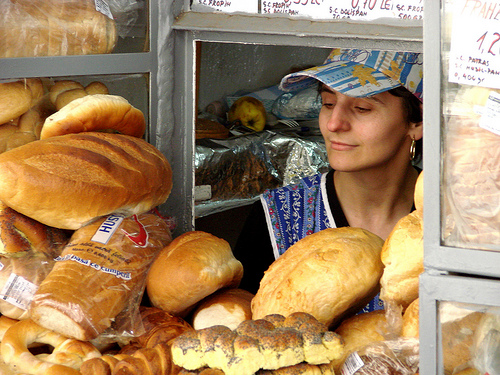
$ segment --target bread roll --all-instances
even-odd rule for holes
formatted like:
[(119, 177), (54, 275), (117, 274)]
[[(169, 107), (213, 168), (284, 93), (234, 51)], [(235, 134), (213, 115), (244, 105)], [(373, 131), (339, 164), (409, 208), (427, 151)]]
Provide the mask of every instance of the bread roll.
[(28, 85), (22, 81), (16, 81), (14, 82), (0, 83), (0, 124), (3, 124), (20, 116), (27, 111), (32, 105), (32, 94)]
[(172, 186), (172, 171), (167, 159), (152, 145), (139, 138), (116, 134), (96, 133), (70, 134), (30, 143), (0, 154), (0, 200), (13, 209), (44, 224), (57, 228), (75, 230), (98, 217), (114, 213), (122, 214), (126, 216), (145, 212), (166, 201)]
[(231, 329), (235, 329), (241, 322), (252, 318), (251, 309), (251, 301), (254, 295), (246, 290), (235, 288), (227, 288), (219, 291), (205, 298), (197, 307), (193, 314), (193, 325), (194, 329), (201, 329), (216, 325), (224, 325)]
[(47, 118), (43, 125), (40, 138), (45, 139), (50, 137), (72, 133), (112, 130), (119, 133), (137, 137), (143, 137), (146, 128), (146, 124), (143, 112), (132, 106), (125, 98), (114, 95), (97, 94), (93, 95), (87, 95), (83, 89), (67, 90), (56, 98), (56, 107), (58, 107), (58, 100), (63, 94), (68, 94), (70, 97), (66, 99), (63, 97), (59, 105), (63, 106), (58, 111)]
[(402, 318), (402, 326), (401, 337), (410, 337), (419, 338), (419, 297), (411, 303), (405, 311)]
[(345, 227), (347, 228), (330, 228), (307, 236), (296, 243), (274, 262), (265, 273), (257, 293), (252, 302), (252, 319), (259, 319), (266, 315), (275, 313), (287, 316), (294, 311), (305, 311), (329, 327), (344, 319), (343, 315), (360, 309), (377, 294), (383, 265), (380, 259), (380, 254), (384, 241), (370, 232), (359, 228)]
[(41, 326), (67, 336), (81, 340), (89, 340), (94, 339), (112, 324), (114, 318), (126, 307), (127, 303), (134, 302), (142, 293), (145, 283), (145, 277), (154, 258), (162, 248), (171, 241), (170, 232), (165, 221), (157, 216), (149, 213), (125, 218), (113, 215), (97, 220), (75, 231), (70, 241), (56, 261), (53, 269), (41, 284), (34, 296), (30, 308), (31, 318)]
[(341, 366), (349, 355), (353, 352), (364, 347), (368, 344), (385, 340), (388, 333), (387, 322), (385, 314), (385, 310), (376, 310), (369, 312), (355, 315), (343, 321), (335, 331), (343, 339), (344, 345), (344, 350), (342, 356), (331, 363), (335, 373), (340, 373)]
[(13, 57), (22, 57), (72, 55), (99, 54), (112, 52), (116, 44), (118, 36), (115, 21), (96, 9), (96, 3), (92, 0), (17, 0), (9, 2), (2, 2), (0, 17), (0, 58)]
[(241, 280), (243, 272), (243, 266), (234, 256), (227, 241), (202, 231), (190, 231), (175, 238), (169, 246), (162, 250), (158, 257), (154, 262), (147, 276), (147, 293), (153, 306), (160, 308), (174, 315), (184, 316), (194, 308), (196, 303), (216, 291), (225, 287), (237, 287)]
[(381, 255), (381, 259), (385, 267), (380, 282), (381, 287), (380, 298), (385, 302), (393, 302), (405, 308), (418, 297), (419, 287), (419, 276), (424, 271), (423, 260), (423, 213), (419, 209), (409, 214), (399, 220), (386, 240), (382, 249)]

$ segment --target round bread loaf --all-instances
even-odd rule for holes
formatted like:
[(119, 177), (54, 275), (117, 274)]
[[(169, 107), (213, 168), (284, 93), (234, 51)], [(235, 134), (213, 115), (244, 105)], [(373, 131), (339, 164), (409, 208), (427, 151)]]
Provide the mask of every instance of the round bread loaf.
[(228, 288), (219, 291), (205, 298), (197, 307), (193, 314), (193, 327), (196, 329), (201, 329), (216, 325), (224, 325), (231, 329), (235, 329), (241, 322), (252, 318), (251, 309), (251, 301), (254, 295), (246, 290), (235, 288)]
[(391, 232), (385, 242), (381, 254), (381, 259), (385, 267), (380, 282), (381, 287), (380, 298), (385, 302), (393, 302), (405, 308), (418, 297), (419, 287), (419, 276), (424, 271), (423, 260), (423, 215), (422, 211), (416, 210), (400, 219)]
[(113, 213), (128, 216), (145, 212), (165, 202), (169, 195), (172, 187), (172, 171), (168, 160), (154, 146), (139, 138), (124, 135), (95, 132), (70, 134), (32, 142), (0, 154), (0, 200), (13, 209), (44, 224), (57, 228), (75, 230), (96, 218)]
[(419, 338), (419, 300), (418, 298), (412, 302), (407, 308), (404, 313), (402, 319), (402, 326), (401, 337), (410, 337)]
[(343, 228), (330, 228), (307, 236), (293, 245), (269, 267), (261, 281), (260, 286), (252, 302), (252, 319), (259, 319), (266, 315), (276, 313), (286, 316), (297, 311), (307, 312), (326, 325), (331, 326), (342, 320), (348, 314), (358, 311), (377, 294), (383, 269), (380, 254), (384, 241), (374, 234), (361, 228), (347, 227)]
[(147, 293), (153, 306), (160, 308), (174, 315), (184, 316), (195, 307), (198, 302), (216, 291), (225, 287), (236, 288), (240, 283), (243, 273), (243, 266), (234, 256), (227, 241), (202, 231), (190, 231), (179, 236), (168, 246), (163, 249), (152, 265), (147, 277)]

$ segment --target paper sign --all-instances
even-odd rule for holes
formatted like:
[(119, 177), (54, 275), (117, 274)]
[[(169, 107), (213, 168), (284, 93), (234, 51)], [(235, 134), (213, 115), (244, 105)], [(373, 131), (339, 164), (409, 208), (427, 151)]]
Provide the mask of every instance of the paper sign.
[(500, 94), (494, 91), (491, 91), (487, 101), (485, 107), (482, 112), (482, 116), (479, 125), (482, 129), (488, 130), (500, 136)]
[(230, 13), (235, 12), (258, 13), (259, 0), (193, 0), (191, 7), (192, 11), (218, 11)]
[(492, 1), (470, 0), (457, 0), (453, 9), (453, 19), (450, 50), (448, 78), (450, 82), (493, 88), (500, 88), (500, 0)]
[(276, 13), (285, 13), (292, 16), (306, 16), (318, 19), (339, 19), (372, 20), (380, 18), (417, 19), (423, 19), (423, 0), (261, 0), (261, 13), (267, 14)]

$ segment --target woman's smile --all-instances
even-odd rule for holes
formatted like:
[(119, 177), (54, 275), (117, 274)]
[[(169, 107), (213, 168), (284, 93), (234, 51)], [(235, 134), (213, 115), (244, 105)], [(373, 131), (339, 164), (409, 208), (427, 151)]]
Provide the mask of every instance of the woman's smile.
[(354, 145), (337, 141), (330, 141), (330, 148), (336, 151), (349, 151), (357, 147), (358, 146)]

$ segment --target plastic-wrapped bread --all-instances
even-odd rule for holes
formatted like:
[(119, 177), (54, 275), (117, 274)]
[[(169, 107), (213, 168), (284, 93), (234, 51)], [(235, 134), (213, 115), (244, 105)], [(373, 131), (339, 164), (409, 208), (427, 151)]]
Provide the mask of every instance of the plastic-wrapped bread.
[(128, 304), (137, 300), (144, 291), (146, 276), (152, 262), (160, 250), (169, 244), (171, 240), (170, 231), (165, 220), (151, 213), (147, 213), (126, 218), (113, 215), (105, 217), (83, 227), (75, 232), (59, 257), (50, 273), (41, 284), (34, 296), (30, 308), (32, 319), (42, 326), (64, 335), (82, 340), (91, 340), (95, 338), (112, 324), (113, 320)]
[(0, 58), (71, 55), (100, 54), (113, 52), (118, 37), (115, 22), (110, 13), (100, 11), (93, 0), (17, 0), (15, 1), (1, 1), (0, 6), (0, 33), (2, 37), (0, 41)]

